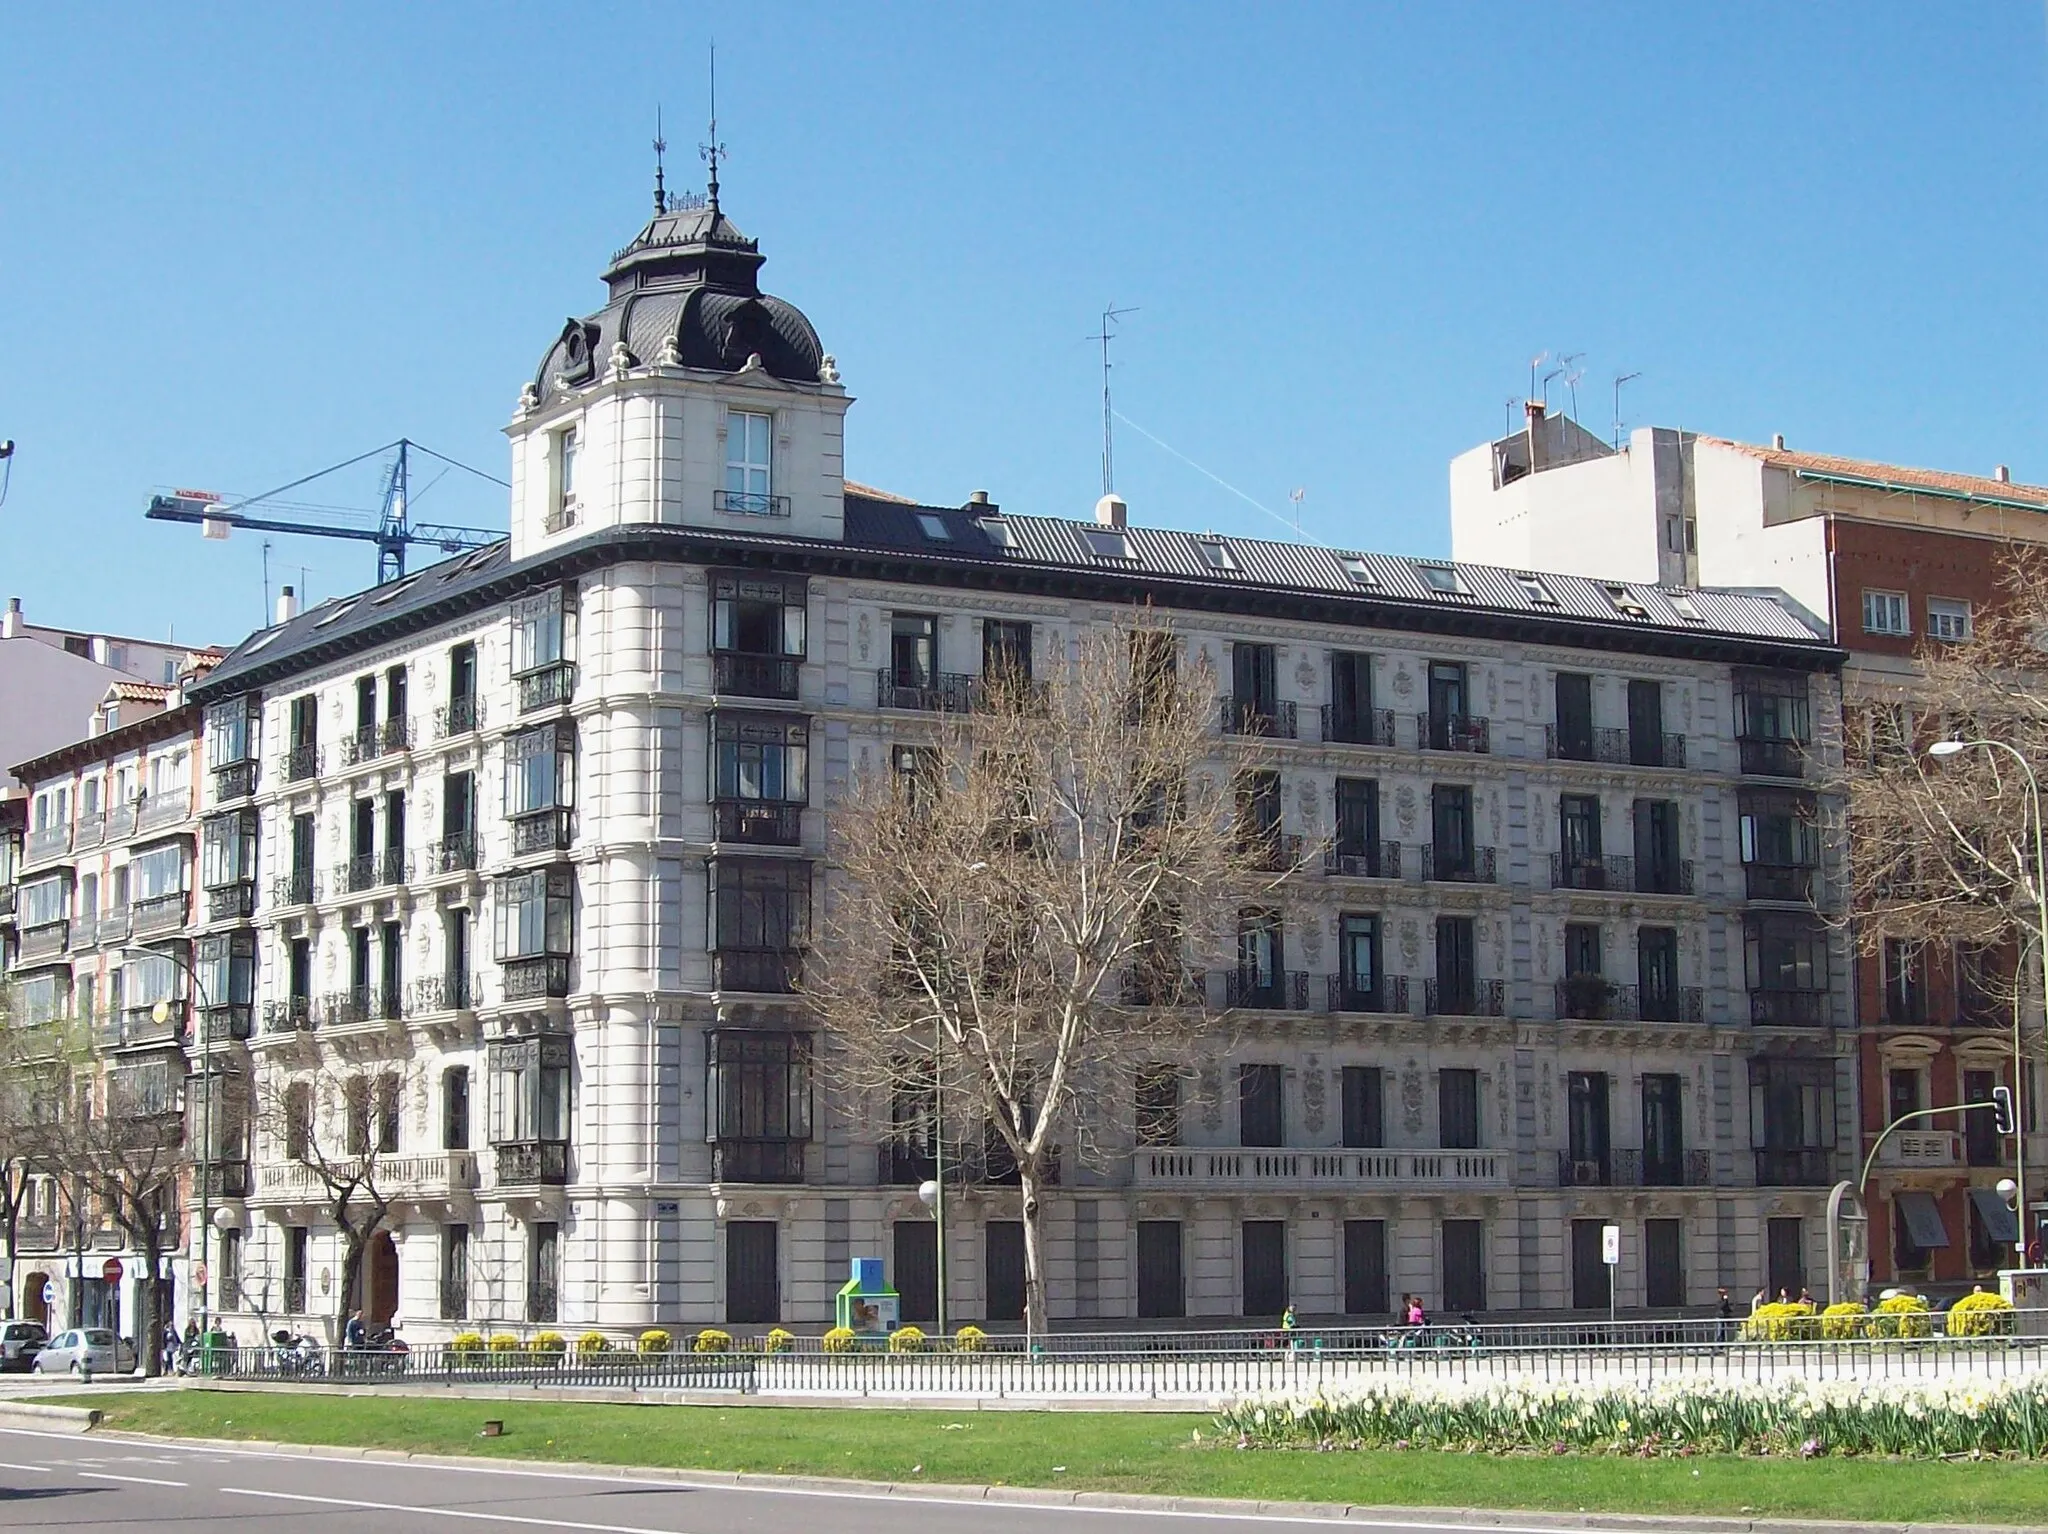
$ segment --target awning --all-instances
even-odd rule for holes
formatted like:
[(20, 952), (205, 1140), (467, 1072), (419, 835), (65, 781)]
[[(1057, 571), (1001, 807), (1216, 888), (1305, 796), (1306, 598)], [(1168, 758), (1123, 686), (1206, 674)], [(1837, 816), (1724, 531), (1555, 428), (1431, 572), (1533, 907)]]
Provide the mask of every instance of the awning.
[(1924, 1191), (1907, 1190), (1894, 1194), (1894, 1206), (1904, 1219), (1912, 1245), (1922, 1249), (1945, 1248), (1951, 1242), (1932, 1194)]
[(2005, 1245), (2016, 1244), (2019, 1238), (2018, 1226), (2015, 1212), (1994, 1189), (1977, 1187), (1970, 1190), (1972, 1202), (1991, 1241)]

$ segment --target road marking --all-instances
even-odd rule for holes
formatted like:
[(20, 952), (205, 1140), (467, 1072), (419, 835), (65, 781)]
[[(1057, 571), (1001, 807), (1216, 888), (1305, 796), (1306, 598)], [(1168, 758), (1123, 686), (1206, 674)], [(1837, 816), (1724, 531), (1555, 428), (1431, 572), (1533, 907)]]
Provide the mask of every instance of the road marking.
[(561, 1529), (583, 1531), (587, 1534), (686, 1534), (686, 1531), (637, 1526), (570, 1521), (557, 1518), (526, 1517), (507, 1513), (348, 1499), (245, 1488), (219, 1487), (221, 1494), (242, 1495), (329, 1506)]
[(47, 1466), (0, 1462), (0, 1470), (7, 1470), (47, 1474), (55, 1473)]
[(187, 1482), (158, 1478), (123, 1475), (94, 1471), (81, 1471), (77, 1473), (83, 1478), (91, 1478), (119, 1482), (167, 1487), (184, 1488), (188, 1486)]

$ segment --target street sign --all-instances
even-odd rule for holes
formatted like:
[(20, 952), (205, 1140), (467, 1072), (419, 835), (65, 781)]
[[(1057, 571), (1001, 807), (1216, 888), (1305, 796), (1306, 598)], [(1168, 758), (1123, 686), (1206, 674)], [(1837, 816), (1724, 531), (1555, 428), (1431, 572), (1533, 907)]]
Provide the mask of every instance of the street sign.
[(120, 1259), (109, 1257), (103, 1265), (101, 1275), (104, 1281), (110, 1283), (118, 1283), (124, 1275), (124, 1268)]
[(1602, 1260), (1606, 1265), (1617, 1266), (1621, 1260), (1621, 1231), (1618, 1225), (1609, 1224), (1602, 1227)]
[(57, 1299), (57, 1289), (53, 1280), (46, 1280), (42, 1288), (42, 1299), (45, 1306), (54, 1305)]

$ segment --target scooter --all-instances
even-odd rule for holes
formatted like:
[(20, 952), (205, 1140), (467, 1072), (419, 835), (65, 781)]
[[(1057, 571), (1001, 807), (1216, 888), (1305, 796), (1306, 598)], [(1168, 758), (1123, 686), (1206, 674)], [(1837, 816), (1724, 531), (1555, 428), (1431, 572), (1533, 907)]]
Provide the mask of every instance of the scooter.
[(271, 1334), (273, 1366), (278, 1374), (308, 1377), (325, 1374), (325, 1354), (317, 1339), (307, 1334), (296, 1334), (281, 1328)]

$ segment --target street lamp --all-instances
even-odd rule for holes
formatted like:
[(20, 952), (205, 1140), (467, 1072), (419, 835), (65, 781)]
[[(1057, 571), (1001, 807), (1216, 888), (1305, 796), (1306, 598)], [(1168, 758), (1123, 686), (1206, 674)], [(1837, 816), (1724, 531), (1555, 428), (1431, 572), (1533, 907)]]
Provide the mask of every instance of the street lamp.
[[(200, 1207), (198, 1226), (199, 1255), (198, 1272), (203, 1276), (198, 1284), (200, 1329), (203, 1335), (210, 1331), (210, 1190), (207, 1177), (212, 1147), (211, 1131), (212, 1103), (215, 1089), (210, 1074), (202, 1101), (200, 1157), (194, 1162)], [(175, 954), (156, 949), (124, 946), (117, 950), (120, 954), (160, 958), (172, 963), (188, 980), (199, 1008), (195, 1036), (203, 1048), (206, 1043), (207, 1014), (211, 1009), (206, 990), (194, 966)], [(152, 1018), (161, 1026), (170, 1020), (171, 1008), (169, 1000), (160, 998), (152, 1008)], [(156, 1283), (157, 1274), (149, 1274), (149, 1282)]]
[[(2039, 934), (2038, 956), (2041, 974), (2044, 1021), (2048, 1021), (2048, 850), (2045, 846), (2040, 783), (2026, 755), (2007, 742), (1989, 739), (1966, 740), (1950, 738), (1930, 744), (1928, 754), (1935, 759), (1949, 759), (1971, 749), (2006, 752), (2018, 763), (2026, 781), (2032, 821), (2036, 868), (2034, 886)], [(2016, 1148), (2017, 1268), (2028, 1267), (2028, 1214), (2025, 1197), (2025, 1132), (2021, 1009), (2015, 1004), (2013, 1022), (2014, 1143)]]

